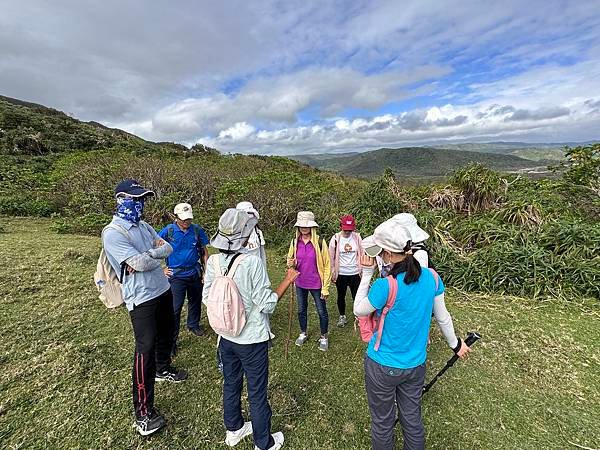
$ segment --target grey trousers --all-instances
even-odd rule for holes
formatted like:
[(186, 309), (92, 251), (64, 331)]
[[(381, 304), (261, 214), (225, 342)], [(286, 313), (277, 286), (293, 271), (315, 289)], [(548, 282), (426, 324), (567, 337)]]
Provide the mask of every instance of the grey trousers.
[(398, 410), (403, 433), (405, 450), (423, 450), (425, 446), (425, 432), (421, 415), (421, 401), (422, 391), (425, 379), (425, 364), (409, 369), (401, 369), (386, 367), (365, 356), (365, 383), (371, 418), (371, 437), (373, 450), (392, 450), (395, 445), (395, 435), (394, 431), (396, 416)]

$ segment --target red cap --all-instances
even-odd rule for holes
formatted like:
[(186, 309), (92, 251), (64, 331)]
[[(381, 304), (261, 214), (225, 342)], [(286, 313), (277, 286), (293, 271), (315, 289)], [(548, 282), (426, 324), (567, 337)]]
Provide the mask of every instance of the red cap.
[(340, 225), (342, 230), (345, 231), (353, 231), (356, 229), (356, 225), (355, 218), (351, 215), (346, 215), (341, 218)]

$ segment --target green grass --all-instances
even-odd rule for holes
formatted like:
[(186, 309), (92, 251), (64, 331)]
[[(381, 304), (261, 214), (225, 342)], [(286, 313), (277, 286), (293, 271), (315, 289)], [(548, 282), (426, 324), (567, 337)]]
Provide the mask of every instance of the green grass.
[[(182, 349), (175, 363), (191, 373), (187, 383), (157, 385), (155, 402), (168, 419), (168, 428), (156, 436), (144, 440), (132, 428), (130, 372), (133, 342), (129, 320), (125, 309), (110, 313), (99, 302), (91, 279), (100, 245), (97, 237), (52, 234), (49, 221), (2, 218), (4, 233), (0, 233), (0, 438), (1, 448), (118, 448), (160, 449), (225, 448), (221, 401), (221, 378), (215, 366), (215, 336), (199, 339), (182, 331)], [(467, 361), (456, 363), (422, 401), (428, 448), (538, 449), (600, 447), (600, 347), (598, 343), (600, 308), (597, 302), (567, 302), (495, 297), (448, 291), (447, 302), (459, 333), (477, 329), (484, 337)], [(272, 321), (276, 338), (271, 354), (270, 398), (273, 409), (273, 431), (283, 430), (287, 449), (352, 449), (369, 447), (369, 415), (363, 386), (362, 363), (364, 346), (350, 327), (331, 330), (330, 352), (322, 353), (316, 347), (318, 322), (312, 306), (309, 321), (310, 342), (300, 349), (291, 344), (288, 360), (283, 357), (289, 295), (284, 298)], [(428, 380), (451, 355), (439, 332), (434, 326), (428, 364)], [(282, 267), (271, 253), (272, 280), (279, 281)], [(333, 295), (328, 307), (333, 325), (337, 317)], [(236, 448), (253, 449), (250, 438)], [(298, 326), (294, 319), (294, 338)]]

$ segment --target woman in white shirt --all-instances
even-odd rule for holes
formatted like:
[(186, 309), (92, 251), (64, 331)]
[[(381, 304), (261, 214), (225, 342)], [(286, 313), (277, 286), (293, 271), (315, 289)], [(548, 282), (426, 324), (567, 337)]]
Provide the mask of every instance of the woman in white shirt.
[(354, 300), (360, 283), (362, 267), (360, 258), (363, 253), (362, 242), (360, 234), (356, 232), (356, 223), (353, 215), (346, 215), (341, 218), (340, 225), (341, 231), (335, 234), (331, 239), (329, 245), (329, 250), (331, 265), (331, 280), (336, 284), (337, 292), (337, 303), (339, 314), (338, 327), (343, 327), (347, 324), (346, 311), (346, 303), (345, 298), (348, 287)]

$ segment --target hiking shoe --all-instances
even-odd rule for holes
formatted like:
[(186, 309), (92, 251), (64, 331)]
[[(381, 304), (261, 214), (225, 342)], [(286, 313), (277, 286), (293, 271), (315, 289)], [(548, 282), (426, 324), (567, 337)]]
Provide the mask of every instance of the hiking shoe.
[(345, 315), (340, 315), (339, 319), (337, 323), (337, 326), (340, 327), (344, 327), (348, 323), (347, 319)]
[(328, 338), (320, 338), (319, 341), (319, 350), (323, 351), (327, 351), (328, 349)]
[(253, 434), (252, 423), (250, 422), (245, 422), (243, 426), (239, 430), (235, 431), (231, 431), (227, 430), (225, 440), (225, 444), (231, 447), (236, 445), (244, 438), (249, 435)]
[[(284, 443), (284, 436), (282, 432), (276, 432), (271, 435), (274, 441), (274, 445), (268, 448), (268, 450), (277, 450), (281, 449)], [(260, 450), (259, 447), (255, 446), (254, 449), (256, 450)]]
[(193, 329), (189, 329), (189, 331), (193, 334), (198, 337), (201, 337), (205, 335), (205, 333), (203, 329), (201, 328), (195, 328)]
[(187, 372), (183, 370), (179, 370), (172, 366), (167, 366), (167, 368), (161, 371), (156, 373), (155, 380), (158, 381), (168, 381), (177, 383), (186, 380), (188, 376)]
[(298, 337), (295, 342), (295, 345), (300, 346), (301, 346), (306, 342), (307, 338), (307, 337), (306, 333), (300, 333)]
[(163, 416), (153, 409), (151, 409), (147, 414), (143, 416), (136, 419), (134, 425), (133, 425), (142, 436), (147, 436), (156, 432), (165, 426), (166, 422)]

